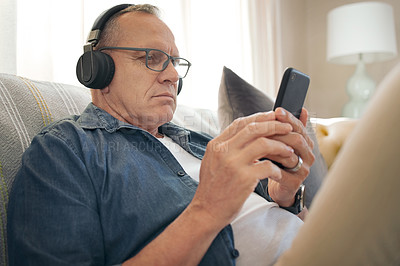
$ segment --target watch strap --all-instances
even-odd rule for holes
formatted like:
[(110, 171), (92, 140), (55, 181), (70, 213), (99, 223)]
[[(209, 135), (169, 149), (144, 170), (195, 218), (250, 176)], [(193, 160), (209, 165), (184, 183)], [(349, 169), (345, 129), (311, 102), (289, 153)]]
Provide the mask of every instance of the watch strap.
[[(305, 187), (306, 186), (302, 183), (300, 187), (298, 190), (295, 195), (295, 201), (293, 205), (288, 207), (284, 207), (280, 206), (280, 208), (284, 209), (296, 215), (300, 213), (304, 208)], [(271, 202), (275, 202), (274, 201), (269, 195), (268, 190), (268, 179), (264, 179), (259, 182), (255, 190), (260, 196), (264, 197), (267, 201)]]

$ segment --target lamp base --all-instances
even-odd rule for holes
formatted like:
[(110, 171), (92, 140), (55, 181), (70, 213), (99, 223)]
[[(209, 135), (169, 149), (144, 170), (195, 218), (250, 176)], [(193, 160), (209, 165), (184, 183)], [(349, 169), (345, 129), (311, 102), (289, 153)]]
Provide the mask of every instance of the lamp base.
[(364, 102), (362, 102), (350, 101), (346, 103), (342, 110), (342, 116), (352, 118), (360, 118), (364, 112), (365, 109), (367, 104)]
[(347, 102), (342, 111), (342, 115), (346, 117), (357, 118), (361, 117), (367, 105), (370, 98), (375, 90), (376, 84), (372, 78), (366, 73), (365, 65), (360, 55), (360, 59), (357, 65), (356, 70), (352, 77), (348, 80), (347, 85), (347, 92), (350, 98), (351, 99)]

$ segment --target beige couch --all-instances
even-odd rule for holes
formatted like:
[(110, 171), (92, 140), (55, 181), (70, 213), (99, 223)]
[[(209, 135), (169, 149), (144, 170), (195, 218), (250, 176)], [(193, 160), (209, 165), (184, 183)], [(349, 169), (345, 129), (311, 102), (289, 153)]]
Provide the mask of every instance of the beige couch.
[[(19, 167), (22, 154), (29, 145), (31, 140), (41, 129), (57, 119), (67, 116), (80, 113), (91, 100), (89, 89), (58, 83), (32, 80), (28, 78), (5, 74), (0, 74), (0, 143), (1, 147), (0, 158), (1, 193), (0, 202), (0, 265), (7, 265), (7, 230), (6, 226), (8, 197), (14, 178)], [(218, 134), (220, 129), (217, 112), (203, 109), (196, 109), (181, 105), (178, 109), (173, 121), (190, 129), (199, 130), (214, 136)], [(315, 124), (318, 133), (322, 154), (330, 165), (352, 127), (342, 122), (337, 122), (324, 120), (326, 125)]]

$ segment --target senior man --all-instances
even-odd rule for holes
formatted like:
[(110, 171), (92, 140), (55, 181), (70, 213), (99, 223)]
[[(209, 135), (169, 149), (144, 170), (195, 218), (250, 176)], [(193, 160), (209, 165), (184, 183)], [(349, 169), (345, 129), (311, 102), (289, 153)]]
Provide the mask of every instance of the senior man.
[[(295, 202), (295, 195), (308, 173), (313, 160), (312, 145), (304, 127), (308, 114), (304, 109), (299, 121), (281, 108), (275, 112), (261, 113), (234, 121), (220, 136), (212, 140), (208, 136), (181, 128), (170, 123), (176, 107), (176, 98), (182, 79), (187, 73), (190, 63), (179, 55), (172, 32), (159, 17), (155, 7), (148, 5), (131, 5), (120, 11), (102, 14), (96, 23), (105, 24), (94, 33), (102, 32), (86, 48), (89, 57), (80, 59), (77, 76), (84, 82), (97, 75), (104, 81), (92, 83), (92, 101), (81, 115), (61, 120), (44, 129), (35, 138), (23, 157), (22, 167), (16, 178), (10, 198), (8, 238), (10, 265), (110, 265), (114, 264), (135, 265), (210, 265), (263, 265), (272, 263), (290, 244), (302, 222), (299, 218), (278, 206), (290, 208)], [(106, 57), (106, 70), (112, 73), (95, 72), (93, 66), (94, 54)], [(268, 178), (268, 201), (253, 192), (261, 179)], [(270, 161), (280, 162), (282, 169)]]

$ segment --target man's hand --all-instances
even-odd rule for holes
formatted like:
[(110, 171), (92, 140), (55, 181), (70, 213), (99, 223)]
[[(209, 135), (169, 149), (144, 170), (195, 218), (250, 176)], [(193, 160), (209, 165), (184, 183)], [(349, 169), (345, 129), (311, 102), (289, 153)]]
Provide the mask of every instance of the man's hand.
[[(275, 112), (261, 113), (235, 120), (220, 136), (209, 142), (200, 168), (200, 182), (192, 201), (182, 214), (169, 225), (156, 239), (151, 242), (137, 255), (128, 261), (126, 265), (134, 265), (155, 264), (151, 259), (162, 258), (163, 263), (173, 265), (181, 264), (186, 265), (197, 265), (220, 230), (233, 220), (242, 207), (245, 201), (254, 190), (260, 179), (269, 178), (269, 191), (274, 200), (283, 207), (280, 198), (287, 199), (287, 206), (292, 205), (298, 187), (308, 174), (309, 167), (314, 159), (310, 149), (312, 149), (312, 141), (308, 138), (304, 128), (307, 118), (307, 112), (303, 112), (300, 121), (289, 114), (281, 113), (279, 110)], [(297, 164), (297, 154), (303, 158), (304, 163), (301, 169), (294, 174), (283, 170), (269, 160), (260, 160), (260, 158), (268, 158), (276, 161), (290, 168)], [(170, 243), (174, 243), (174, 249), (170, 249)], [(163, 256), (152, 256), (152, 254), (163, 254)], [(169, 258), (168, 262), (164, 258)]]
[[(297, 157), (291, 147), (278, 139), (278, 136), (285, 136), (294, 130), (291, 124), (298, 125), (287, 119), (278, 120), (274, 112), (260, 113), (247, 117), (235, 120), (220, 136), (209, 142), (200, 170), (200, 182), (190, 208), (202, 212), (207, 223), (213, 224), (222, 228), (231, 222), (240, 210), (244, 202), (254, 190), (260, 179), (269, 178), (274, 180), (278, 183), (282, 178), (283, 171), (269, 160), (260, 161), (259, 158), (274, 157), (293, 162), (292, 157)], [(288, 140), (288, 144), (296, 145)], [(274, 135), (277, 139), (271, 139)]]
[(308, 115), (307, 110), (303, 108), (300, 119), (295, 118), (294, 116), (282, 108), (277, 108), (275, 112), (276, 118), (279, 122), (291, 124), (293, 131), (286, 135), (278, 135), (271, 137), (274, 140), (282, 142), (294, 149), (294, 155), (289, 158), (276, 156), (268, 157), (270, 159), (280, 163), (285, 167), (290, 169), (296, 166), (300, 156), (303, 161), (303, 163), (300, 169), (294, 173), (284, 169), (281, 170), (282, 178), (278, 180), (270, 178), (268, 182), (268, 192), (271, 198), (281, 206), (286, 208), (294, 204), (294, 197), (299, 187), (309, 174), (310, 168), (315, 159), (315, 158), (312, 152), (313, 147), (313, 143), (306, 131), (306, 126)]

